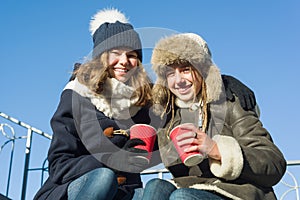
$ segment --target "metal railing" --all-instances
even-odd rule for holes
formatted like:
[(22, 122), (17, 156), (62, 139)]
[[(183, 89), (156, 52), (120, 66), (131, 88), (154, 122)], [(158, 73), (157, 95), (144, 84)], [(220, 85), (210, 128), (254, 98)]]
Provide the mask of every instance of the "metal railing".
[[(47, 177), (47, 160), (43, 156), (38, 163), (37, 161), (39, 167), (30, 167), (31, 161), (32, 146), (33, 135), (36, 134), (47, 140), (50, 145), (51, 135), (29, 125), (5, 114), (0, 111), (0, 119), (6, 120), (6, 122), (0, 121), (0, 158), (1, 162), (0, 169), (0, 187), (0, 193), (1, 194), (11, 199), (12, 193), (16, 193), (21, 189), (20, 193), (20, 197), (14, 197), (22, 200), (26, 200), (27, 186), (28, 184), (32, 185), (32, 182), (40, 182), (37, 187), (40, 187)], [(291, 199), (291, 195), (295, 199), (299, 200), (299, 189), (300, 187), (297, 180), (297, 176), (300, 177), (300, 160), (296, 160), (294, 161), (288, 161), (288, 170), (280, 182), (274, 187), (277, 196), (281, 199)], [(145, 183), (147, 181), (146, 176), (155, 176), (162, 179), (171, 177), (168, 171), (162, 167), (162, 169), (149, 169), (142, 172), (142, 178)], [(13, 184), (12, 175), (16, 170), (18, 171), (23, 170), (21, 188), (13, 188), (13, 192), (10, 191)], [(23, 162), (16, 158), (15, 154), (21, 150), (16, 148), (16, 141), (26, 141), (22, 145), (21, 151), (24, 151), (23, 156), (24, 161)], [(40, 174), (39, 178), (35, 178), (34, 180), (29, 180), (29, 172), (36, 171)], [(26, 134), (18, 136), (17, 132), (25, 131), (26, 129)], [(47, 147), (43, 149), (45, 152), (49, 149)], [(14, 169), (16, 165), (22, 168)], [(10, 150), (7, 145), (11, 144)], [(4, 171), (4, 166), (8, 167)], [(8, 164), (8, 166), (3, 164), (4, 163)], [(35, 189), (37, 192), (38, 188)]]
[(15, 144), (17, 140), (24, 139), (26, 140), (25, 151), (25, 157), (23, 171), (23, 177), (21, 195), (21, 200), (25, 200), (27, 188), (28, 179), (28, 175), (29, 171), (35, 170), (39, 170), (43, 173), (46, 169), (47, 168), (30, 168), (29, 166), (32, 144), (32, 139), (33, 133), (35, 133), (42, 136), (47, 139), (51, 140), (52, 136), (51, 135), (31, 126), (14, 118), (9, 116), (4, 113), (0, 112), (0, 116), (5, 119), (6, 119), (14, 124), (26, 129), (27, 130), (27, 134), (26, 135), (18, 136), (15, 132), (15, 128), (10, 124), (4, 123), (0, 123), (0, 131), (6, 140), (3, 142), (0, 148), (0, 155), (4, 149), (10, 142), (11, 144), (10, 154), (9, 158), (8, 172), (6, 186), (5, 196), (9, 198), (9, 192), (11, 185), (11, 179), (13, 166), (14, 162), (15, 148)]

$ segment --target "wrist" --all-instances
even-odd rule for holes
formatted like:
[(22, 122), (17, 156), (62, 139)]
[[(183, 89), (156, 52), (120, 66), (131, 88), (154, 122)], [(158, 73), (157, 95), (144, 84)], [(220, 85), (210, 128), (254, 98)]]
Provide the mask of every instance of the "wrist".
[(212, 148), (207, 154), (208, 157), (212, 159), (220, 161), (221, 159), (221, 155), (219, 151), (218, 146), (216, 142), (214, 142), (214, 144)]

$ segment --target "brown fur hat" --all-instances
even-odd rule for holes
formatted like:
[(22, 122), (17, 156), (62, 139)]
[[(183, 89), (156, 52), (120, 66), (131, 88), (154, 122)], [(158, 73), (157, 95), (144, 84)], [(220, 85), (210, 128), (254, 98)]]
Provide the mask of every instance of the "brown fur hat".
[(202, 76), (205, 81), (207, 90), (207, 103), (219, 100), (222, 90), (223, 85), (221, 76), (220, 72), (218, 68), (213, 62), (211, 58), (211, 53), (208, 47), (206, 42), (198, 35), (193, 33), (186, 33), (184, 34), (178, 34), (167, 37), (162, 39), (158, 41), (153, 51), (151, 61), (153, 70), (154, 70), (157, 76), (156, 84), (166, 86), (166, 82), (165, 71), (167, 66), (174, 64), (178, 64), (187, 63), (187, 62), (197, 69)]

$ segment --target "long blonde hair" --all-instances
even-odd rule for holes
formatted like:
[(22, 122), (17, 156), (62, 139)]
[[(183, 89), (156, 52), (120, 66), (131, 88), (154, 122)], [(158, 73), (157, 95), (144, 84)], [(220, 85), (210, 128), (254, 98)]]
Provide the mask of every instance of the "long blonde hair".
[[(90, 61), (83, 64), (74, 72), (79, 82), (83, 84), (88, 87), (91, 91), (95, 93), (95, 95), (100, 94), (105, 86), (105, 82), (107, 78), (112, 78), (109, 72), (108, 57), (108, 52), (103, 52), (101, 55), (95, 58)], [(134, 75), (133, 74), (126, 84), (136, 89), (133, 97), (140, 97), (135, 105), (140, 106), (144, 106), (151, 102), (151, 81), (144, 68), (140, 60), (138, 58), (138, 65)]]

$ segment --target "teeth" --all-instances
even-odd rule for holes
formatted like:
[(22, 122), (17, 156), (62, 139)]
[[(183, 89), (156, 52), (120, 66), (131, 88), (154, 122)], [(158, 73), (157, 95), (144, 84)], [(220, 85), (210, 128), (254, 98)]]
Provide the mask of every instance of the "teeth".
[(190, 90), (191, 86), (190, 85), (188, 86), (177, 88), (178, 92), (183, 93), (188, 92), (186, 91)]
[(181, 92), (186, 90), (186, 88), (179, 88), (181, 89), (177, 89), (180, 91), (181, 91)]
[(190, 86), (188, 86), (184, 87), (176, 88), (179, 90), (185, 90), (190, 88)]
[(119, 68), (115, 69), (116, 71), (123, 72), (127, 72), (129, 70), (125, 69), (122, 69)]

